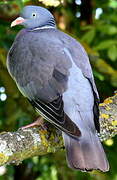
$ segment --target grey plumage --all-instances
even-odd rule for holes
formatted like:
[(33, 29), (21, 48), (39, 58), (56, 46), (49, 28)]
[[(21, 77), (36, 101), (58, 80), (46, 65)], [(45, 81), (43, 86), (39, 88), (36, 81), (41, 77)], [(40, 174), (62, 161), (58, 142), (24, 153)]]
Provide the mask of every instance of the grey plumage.
[[(54, 23), (53, 23), (48, 26), (49, 19), (52, 19), (52, 15), (46, 10), (45, 17), (47, 18), (41, 19), (41, 25), (36, 22), (34, 27), (33, 21), (35, 21), (32, 17), (28, 19), (27, 25), (27, 28), (20, 31), (15, 40), (8, 54), (7, 65), (9, 72), (18, 85), (19, 89), (25, 97), (27, 97), (36, 109), (50, 122), (63, 131), (63, 136), (67, 153), (67, 157), (69, 166), (74, 169), (79, 169), (85, 171), (96, 169), (103, 171), (108, 171), (109, 167), (106, 157), (101, 144), (96, 133), (99, 132), (99, 123), (98, 104), (99, 98), (88, 57), (83, 47), (74, 39), (68, 35), (56, 29)], [(22, 14), (24, 19), (26, 10), (26, 17), (30, 14), (29, 5)], [(37, 18), (41, 8), (36, 7)], [(32, 12), (35, 11), (35, 6), (31, 6)], [(40, 12), (44, 14), (44, 10)], [(29, 21), (29, 28), (28, 26)]]
[[(21, 17), (22, 17), (27, 20), (21, 24), (24, 25), (24, 26), (29, 28), (32, 29), (36, 27), (42, 27), (46, 25), (56, 26), (55, 23), (55, 21), (53, 15), (46, 9), (42, 7), (36, 6), (28, 6), (24, 7), (22, 12), (21, 13)], [(32, 24), (32, 20), (33, 18), (33, 22)]]

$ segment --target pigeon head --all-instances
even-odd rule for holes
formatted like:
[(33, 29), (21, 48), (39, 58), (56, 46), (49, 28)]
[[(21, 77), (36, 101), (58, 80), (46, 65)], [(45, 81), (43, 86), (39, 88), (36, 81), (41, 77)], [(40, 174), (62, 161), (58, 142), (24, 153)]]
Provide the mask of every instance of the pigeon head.
[(22, 11), (21, 13), (21, 17), (19, 17), (11, 23), (11, 27), (18, 25), (22, 25), (26, 27), (27, 28), (32, 29), (40, 27), (49, 26), (55, 27), (55, 21), (53, 15), (46, 9), (42, 7), (38, 6), (25, 6)]

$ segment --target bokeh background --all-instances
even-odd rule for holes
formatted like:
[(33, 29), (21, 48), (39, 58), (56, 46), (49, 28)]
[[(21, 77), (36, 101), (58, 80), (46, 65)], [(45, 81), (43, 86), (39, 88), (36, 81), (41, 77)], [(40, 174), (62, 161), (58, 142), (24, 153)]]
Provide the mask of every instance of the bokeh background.
[[(102, 101), (106, 98), (113, 95), (115, 90), (117, 89), (117, 0), (31, 0), (33, 1), (25, 0), (0, 0), (0, 132), (5, 131), (14, 131), (18, 128), (31, 122), (37, 116), (30, 104), (27, 101), (19, 92), (16, 86), (10, 77), (7, 71), (6, 66), (6, 61), (7, 53), (17, 33), (22, 27), (16, 27), (11, 29), (10, 24), (18, 15), (23, 6), (28, 4), (39, 5), (43, 6), (49, 9), (55, 16), (58, 28), (65, 32), (69, 34), (81, 42), (85, 48), (89, 56), (92, 66), (95, 79), (97, 85), (101, 100)], [(40, 157), (34, 157), (31, 159), (25, 160), (22, 164), (18, 166), (14, 166), (8, 165), (0, 167), (0, 180), (72, 180), (117, 180), (117, 137), (109, 140), (104, 143), (105, 150), (107, 154), (111, 167), (108, 173), (93, 172), (89, 173), (83, 173), (78, 171), (74, 171), (68, 168), (66, 164), (65, 156), (65, 152), (61, 151), (54, 154), (50, 154)]]

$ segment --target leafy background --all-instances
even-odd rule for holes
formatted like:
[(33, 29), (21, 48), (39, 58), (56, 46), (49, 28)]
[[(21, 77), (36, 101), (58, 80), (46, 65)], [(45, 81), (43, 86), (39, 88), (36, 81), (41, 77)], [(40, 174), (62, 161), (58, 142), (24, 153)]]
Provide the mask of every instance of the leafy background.
[[(6, 61), (7, 53), (17, 33), (21, 28), (21, 27), (10, 28), (10, 24), (18, 15), (23, 6), (29, 4), (40, 5), (45, 7), (49, 9), (54, 15), (56, 19), (59, 30), (60, 29), (71, 35), (81, 42), (85, 48), (89, 56), (92, 65), (96, 83), (98, 88), (101, 100), (102, 101), (107, 97), (111, 96), (117, 88), (117, 1), (115, 0), (68, 0), (31, 0), (33, 1), (25, 0), (0, 0), (0, 131), (14, 131), (18, 128), (31, 122), (36, 116), (36, 114), (31, 106), (23, 96), (19, 92), (15, 84), (10, 77), (6, 69)], [(31, 159), (25, 160), (22, 164), (18, 166), (14, 166), (8, 165), (0, 167), (0, 180), (60, 180), (78, 179), (83, 180), (117, 180), (117, 160), (116, 156), (117, 152), (116, 141), (117, 141), (117, 137), (116, 137), (108, 141), (104, 142), (104, 146), (110, 163), (111, 168), (108, 173), (93, 172), (89, 173), (83, 173), (78, 171), (74, 171), (68, 168), (66, 164), (65, 156), (65, 152), (61, 151), (54, 154), (49, 154), (45, 156), (39, 157), (34, 157)]]

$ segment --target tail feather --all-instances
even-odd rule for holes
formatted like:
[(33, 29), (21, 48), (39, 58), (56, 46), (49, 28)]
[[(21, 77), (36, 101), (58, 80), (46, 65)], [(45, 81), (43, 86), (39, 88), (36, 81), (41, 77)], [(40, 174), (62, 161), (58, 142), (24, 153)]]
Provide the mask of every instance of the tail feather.
[(63, 134), (64, 140), (67, 153), (67, 159), (69, 167), (73, 168), (74, 169), (78, 169), (82, 171), (100, 170), (101, 171), (105, 172), (109, 170), (109, 165), (107, 160), (106, 157), (105, 153), (101, 144), (97, 136), (92, 134), (92, 136), (90, 140), (88, 136), (84, 140), (81, 136), (81, 139), (77, 140), (71, 137), (64, 133)]
[[(101, 171), (105, 172), (109, 170), (109, 166), (108, 161), (105, 154), (104, 150), (95, 130), (93, 120), (93, 119), (88, 115), (92, 113), (87, 114), (81, 113), (80, 116), (77, 116), (77, 126), (79, 123), (79, 128), (81, 131), (81, 136), (76, 139), (64, 133), (63, 134), (64, 141), (66, 150), (68, 164), (69, 166), (70, 167), (74, 169), (78, 169), (82, 171), (100, 170)], [(92, 119), (89, 119), (90, 117)], [(88, 116), (89, 118), (87, 118)], [(81, 118), (82, 117), (84, 118)]]

